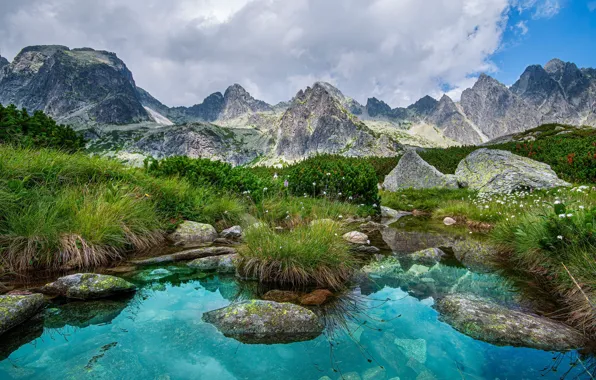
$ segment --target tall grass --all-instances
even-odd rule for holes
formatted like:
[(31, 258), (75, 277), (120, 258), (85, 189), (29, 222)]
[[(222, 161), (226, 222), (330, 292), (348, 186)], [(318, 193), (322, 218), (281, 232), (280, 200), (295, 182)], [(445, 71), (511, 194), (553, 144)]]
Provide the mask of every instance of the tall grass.
[(307, 225), (301, 225), (288, 232), (278, 233), (265, 223), (246, 229), (244, 239), (246, 244), (240, 251), (241, 258), (239, 269), (242, 274), (248, 277), (254, 277), (265, 283), (272, 283), (294, 287), (301, 287), (314, 286), (336, 289), (341, 289), (351, 274), (354, 266), (354, 260), (350, 253), (347, 244), (341, 237), (339, 231), (339, 224), (332, 222), (320, 222)]

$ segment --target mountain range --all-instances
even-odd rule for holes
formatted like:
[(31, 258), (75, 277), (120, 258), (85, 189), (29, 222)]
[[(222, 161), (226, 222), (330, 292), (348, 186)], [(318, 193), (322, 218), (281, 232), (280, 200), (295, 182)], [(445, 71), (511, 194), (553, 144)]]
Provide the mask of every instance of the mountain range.
[(91, 140), (89, 150), (133, 160), (150, 155), (158, 158), (173, 155), (216, 158), (236, 164), (256, 163), (273, 164), (297, 160), (318, 153), (335, 153), (356, 156), (380, 155), (387, 156), (400, 152), (404, 145), (422, 146), (477, 145), (504, 136), (524, 131), (545, 123), (556, 123), (596, 126), (596, 69), (578, 68), (575, 64), (554, 59), (543, 65), (530, 65), (510, 88), (485, 74), (481, 74), (474, 85), (463, 92), (459, 103), (444, 95), (438, 100), (427, 95), (406, 108), (392, 108), (380, 99), (369, 98), (364, 106), (343, 94), (329, 83), (318, 82), (300, 91), (289, 101), (273, 105), (254, 98), (238, 83), (228, 87), (224, 93), (216, 92), (197, 104), (189, 107), (168, 107), (137, 85), (125, 63), (113, 53), (86, 48), (70, 49), (64, 46), (31, 46), (23, 49), (11, 62), (0, 56), (0, 104), (16, 104), (31, 111), (42, 110), (59, 121), (84, 131)]

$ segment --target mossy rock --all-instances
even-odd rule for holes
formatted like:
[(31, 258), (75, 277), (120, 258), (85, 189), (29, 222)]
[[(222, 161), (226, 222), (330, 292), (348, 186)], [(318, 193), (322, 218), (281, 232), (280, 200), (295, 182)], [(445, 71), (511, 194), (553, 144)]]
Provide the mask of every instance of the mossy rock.
[(177, 227), (174, 233), (170, 234), (169, 239), (176, 245), (187, 247), (199, 246), (205, 244), (210, 244), (218, 238), (218, 233), (212, 225), (190, 221), (185, 221)]
[(310, 340), (319, 336), (323, 332), (323, 327), (318, 318), (313, 312), (303, 307), (289, 303), (279, 303), (270, 301), (255, 300), (231, 305), (227, 307), (203, 314), (203, 320), (216, 326), (225, 336), (234, 338), (244, 343), (257, 344), (270, 344), (287, 343)]
[(104, 298), (132, 292), (136, 290), (136, 286), (120, 278), (112, 276), (98, 274), (89, 273), (85, 274), (75, 274), (59, 278), (55, 282), (45, 285), (40, 291), (45, 294), (56, 295), (62, 296), (68, 298), (85, 300), (92, 299)]
[(45, 298), (40, 294), (32, 294), (30, 295), (8, 295), (0, 296), (0, 335), (4, 334), (4, 333), (26, 321), (38, 313), (45, 304)]

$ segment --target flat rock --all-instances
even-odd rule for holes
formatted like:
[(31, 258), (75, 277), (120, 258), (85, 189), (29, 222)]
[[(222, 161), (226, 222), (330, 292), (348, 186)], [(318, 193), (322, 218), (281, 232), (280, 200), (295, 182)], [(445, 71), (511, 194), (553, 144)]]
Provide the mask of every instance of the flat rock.
[(217, 232), (212, 225), (190, 221), (185, 221), (176, 228), (175, 232), (169, 235), (169, 239), (176, 245), (187, 247), (200, 246), (200, 245), (212, 243), (218, 236)]
[(80, 274), (80, 273), (59, 278), (59, 279), (42, 287), (40, 291), (45, 294), (58, 295), (69, 298), (86, 300), (91, 299), (104, 298), (116, 295), (132, 292), (136, 290), (136, 286), (120, 278), (112, 276), (90, 273)]
[(325, 304), (330, 298), (334, 296), (332, 292), (326, 289), (317, 289), (312, 292), (307, 294), (303, 296), (299, 299), (300, 304), (307, 306), (319, 306)]
[(443, 223), (448, 226), (454, 225), (458, 222), (456, 220), (450, 217), (446, 217), (443, 219)]
[(352, 231), (347, 233), (342, 236), (344, 240), (348, 241), (349, 243), (356, 244), (367, 244), (369, 243), (369, 239), (367, 235), (361, 232), (356, 231)]
[(265, 293), (262, 297), (262, 299), (265, 300), (277, 302), (297, 302), (304, 294), (300, 292), (281, 290), (272, 290)]
[(568, 187), (570, 184), (558, 178), (557, 174), (546, 164), (524, 157), (519, 156), (507, 151), (482, 148), (473, 152), (460, 162), (456, 171), (456, 177), (459, 182), (469, 188), (484, 193), (508, 193), (524, 189), (548, 189), (556, 187)]
[(437, 169), (426, 162), (413, 150), (408, 150), (401, 158), (398, 164), (385, 178), (383, 186), (387, 191), (397, 191), (401, 189), (417, 189), (442, 188), (457, 189), (459, 185), (454, 175), (446, 175), (438, 171)]
[(203, 320), (212, 324), (227, 337), (231, 337), (244, 343), (257, 344), (273, 344), (312, 340), (322, 333), (323, 327), (318, 318), (313, 312), (303, 307), (289, 303), (279, 303), (270, 301), (255, 300), (234, 304), (224, 308), (208, 312), (203, 314)]
[(220, 233), (220, 237), (226, 239), (230, 239), (234, 240), (235, 239), (240, 239), (242, 236), (243, 231), (241, 227), (239, 226), (234, 226), (232, 227), (224, 230)]
[(169, 263), (194, 260), (200, 258), (214, 256), (234, 254), (237, 253), (236, 249), (229, 247), (208, 247), (204, 248), (198, 248), (184, 251), (173, 254), (149, 258), (146, 259), (132, 260), (131, 263), (139, 266), (145, 266)]
[(135, 266), (117, 266), (119, 267), (109, 268), (104, 271), (110, 273), (120, 274), (133, 272), (137, 269), (136, 268)]
[(238, 256), (237, 254), (229, 254), (227, 255), (215, 256), (196, 259), (187, 264), (188, 267), (202, 271), (215, 271), (219, 273), (235, 273), (236, 269), (235, 262)]
[(457, 330), (475, 339), (481, 340), (499, 346), (515, 346), (526, 347), (549, 351), (565, 351), (582, 347), (585, 342), (584, 337), (576, 330), (562, 323), (526, 312), (511, 309), (483, 299), (471, 296), (449, 295), (439, 300), (434, 307), (441, 313), (441, 319), (452, 326)]
[(1, 335), (31, 318), (40, 311), (45, 304), (45, 298), (40, 294), (33, 294), (29, 295), (6, 295), (0, 296), (0, 335)]

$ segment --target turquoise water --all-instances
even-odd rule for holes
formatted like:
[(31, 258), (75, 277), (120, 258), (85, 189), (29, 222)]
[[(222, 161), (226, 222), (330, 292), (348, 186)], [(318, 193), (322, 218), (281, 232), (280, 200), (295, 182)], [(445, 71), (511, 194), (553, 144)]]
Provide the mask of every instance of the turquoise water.
[[(412, 289), (413, 279), (369, 282), (355, 289), (326, 310), (327, 332), (313, 341), (279, 345), (247, 345), (225, 337), (201, 318), (204, 312), (227, 306), (234, 300), (255, 297), (255, 285), (239, 283), (233, 277), (207, 276), (187, 272), (183, 267), (168, 267), (174, 275), (153, 281), (148, 280), (147, 272), (136, 278), (144, 277), (147, 281), (133, 298), (91, 304), (74, 303), (54, 306), (47, 311), (43, 331), (40, 324), (37, 328), (28, 328), (29, 338), (20, 333), (23, 345), (0, 362), (0, 379), (317, 379), (328, 375), (332, 379), (353, 378), (355, 372), (364, 379), (558, 379), (569, 370), (569, 379), (582, 374), (580, 367), (575, 365), (577, 353), (563, 355), (524, 348), (498, 347), (469, 338), (439, 320), (439, 314), (433, 308), (433, 295), (425, 294), (425, 289)], [(515, 298), (500, 289), (498, 279), (491, 275), (472, 274), (463, 268), (439, 266), (421, 276), (435, 280), (420, 280), (421, 283), (435, 283), (426, 293), (451, 291), (474, 292), (486, 296), (500, 294), (501, 298)]]

